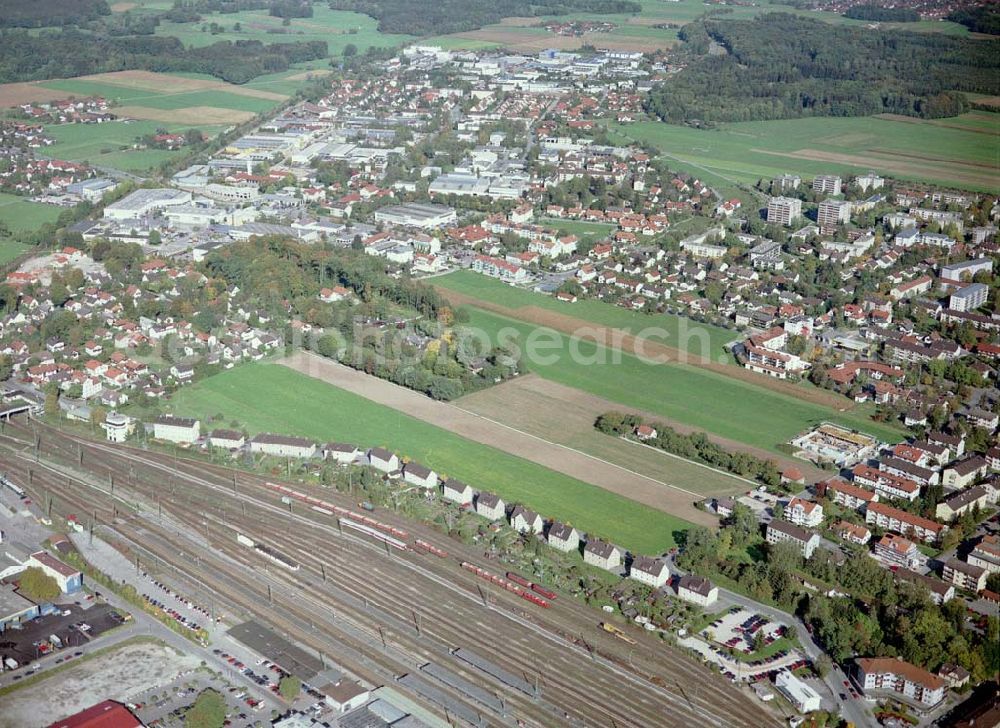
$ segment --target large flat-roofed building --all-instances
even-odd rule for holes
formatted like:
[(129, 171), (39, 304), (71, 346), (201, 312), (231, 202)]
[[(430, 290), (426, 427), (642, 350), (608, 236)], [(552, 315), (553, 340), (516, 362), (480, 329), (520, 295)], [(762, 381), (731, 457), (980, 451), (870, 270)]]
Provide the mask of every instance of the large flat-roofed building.
[(798, 198), (778, 197), (771, 197), (768, 203), (767, 214), (767, 221), (771, 223), (789, 226), (801, 216), (802, 202)]
[(824, 423), (791, 441), (792, 445), (822, 460), (828, 460), (842, 468), (849, 467), (875, 456), (878, 451), (879, 443), (874, 437), (830, 423)]
[(0, 583), (0, 634), (12, 626), (20, 625), (39, 616), (39, 608), (37, 604), (19, 594), (15, 589), (13, 585)]
[(951, 294), (949, 298), (949, 308), (956, 311), (965, 312), (973, 311), (981, 307), (986, 303), (989, 291), (989, 287), (985, 284), (981, 283), (972, 283)]
[(814, 178), (812, 182), (812, 190), (819, 193), (831, 195), (837, 195), (841, 194), (842, 188), (842, 178), (832, 175), (821, 175)]
[(163, 415), (154, 420), (154, 438), (174, 443), (189, 444), (194, 442), (200, 437), (200, 421), (196, 419)]
[(441, 227), (455, 223), (458, 218), (454, 209), (446, 206), (427, 203), (409, 203), (382, 208), (376, 211), (374, 217), (376, 222), (381, 222), (386, 224), (421, 228), (428, 229)]
[(819, 710), (821, 706), (821, 697), (816, 690), (795, 676), (789, 670), (782, 670), (775, 679), (775, 686), (795, 707), (801, 713), (808, 713)]
[(847, 224), (850, 220), (851, 203), (846, 201), (836, 200), (827, 200), (819, 204), (817, 214), (817, 222), (823, 230), (828, 230), (835, 229), (838, 225)]
[(118, 201), (106, 206), (103, 213), (105, 218), (115, 220), (130, 220), (139, 218), (167, 207), (188, 204), (192, 199), (191, 193), (186, 191), (168, 188), (155, 188), (153, 189), (139, 189)]
[(984, 257), (941, 266), (939, 272), (939, 276), (943, 279), (958, 281), (967, 280), (971, 280), (978, 272), (991, 272), (993, 268), (993, 262), (991, 258)]
[(877, 691), (889, 691), (905, 697), (920, 705), (927, 706), (935, 706), (944, 699), (946, 688), (944, 680), (923, 669), (897, 658), (858, 658), (855, 663), (855, 675), (858, 683), (866, 693)]

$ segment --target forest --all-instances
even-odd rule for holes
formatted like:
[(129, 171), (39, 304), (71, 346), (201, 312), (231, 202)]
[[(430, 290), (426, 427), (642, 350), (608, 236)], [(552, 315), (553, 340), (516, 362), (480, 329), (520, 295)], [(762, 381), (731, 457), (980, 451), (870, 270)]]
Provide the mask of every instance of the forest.
[(73, 28), (36, 35), (20, 30), (10, 30), (0, 33), (0, 83), (74, 77), (83, 75), (124, 70), (144, 70), (162, 72), (188, 72), (209, 74), (232, 83), (245, 83), (260, 75), (283, 71), (294, 63), (324, 58), (328, 55), (326, 43), (322, 41), (264, 44), (258, 41), (219, 42), (203, 48), (186, 48), (176, 37), (136, 36), (112, 37), (87, 34)]
[(947, 16), (947, 20), (966, 26), (971, 32), (995, 35), (1000, 35), (1000, 9), (995, 5), (984, 5), (979, 7), (968, 7), (955, 10)]
[(441, 0), (431, 3), (420, 0), (330, 0), (331, 9), (357, 11), (379, 20), (378, 30), (385, 33), (401, 33), (427, 36), (474, 30), (499, 21), (505, 17), (527, 17), (576, 13), (595, 13), (608, 14), (637, 13), (641, 11), (640, 4), (631, 0)]
[(688, 24), (679, 32), (693, 58), (687, 67), (675, 76), (673, 82), (650, 94), (646, 109), (666, 122), (703, 124), (823, 116), (860, 116), (889, 113), (928, 118), (954, 116), (966, 110), (969, 105), (963, 91), (996, 95), (1000, 90), (1000, 49), (996, 41), (950, 37), (943, 34), (884, 31), (833, 26), (825, 22), (776, 12), (748, 21), (708, 17)]
[(110, 14), (111, 10), (106, 0), (35, 0), (29, 3), (22, 0), (0, 0), (0, 28), (10, 27), (36, 28), (41, 27), (82, 24)]

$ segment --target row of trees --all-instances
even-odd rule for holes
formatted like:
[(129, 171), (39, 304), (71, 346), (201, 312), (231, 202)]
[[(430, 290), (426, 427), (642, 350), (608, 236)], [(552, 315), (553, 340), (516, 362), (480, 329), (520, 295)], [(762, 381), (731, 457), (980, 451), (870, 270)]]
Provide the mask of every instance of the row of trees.
[(186, 48), (177, 37), (141, 36), (110, 37), (68, 29), (34, 35), (24, 31), (7, 31), (0, 34), (0, 82), (28, 81), (74, 77), (87, 74), (138, 69), (161, 72), (183, 72), (206, 73), (232, 83), (244, 83), (260, 75), (287, 70), (291, 64), (325, 58), (328, 54), (326, 41), (316, 41), (264, 44), (256, 40), (222, 41), (201, 48)]
[(609, 412), (598, 416), (594, 426), (603, 433), (618, 436), (631, 435), (639, 425), (648, 424), (655, 429), (656, 435), (646, 443), (682, 457), (699, 461), (709, 465), (744, 477), (756, 479), (768, 485), (775, 486), (781, 483), (780, 471), (772, 460), (765, 460), (745, 452), (730, 452), (709, 440), (704, 432), (682, 434), (662, 423), (657, 422), (647, 423), (638, 415), (615, 412)]
[[(649, 95), (647, 110), (669, 122), (728, 122), (816, 116), (857, 116), (881, 113), (894, 113), (928, 118), (956, 115), (969, 107), (962, 91), (996, 94), (1000, 89), (1000, 56), (995, 42), (952, 37), (940, 34), (881, 31), (835, 26), (815, 20), (778, 12), (748, 22), (710, 16), (683, 27), (680, 34), (694, 54), (706, 54), (695, 59), (667, 85)], [(725, 49), (725, 53), (708, 53), (710, 48)]]

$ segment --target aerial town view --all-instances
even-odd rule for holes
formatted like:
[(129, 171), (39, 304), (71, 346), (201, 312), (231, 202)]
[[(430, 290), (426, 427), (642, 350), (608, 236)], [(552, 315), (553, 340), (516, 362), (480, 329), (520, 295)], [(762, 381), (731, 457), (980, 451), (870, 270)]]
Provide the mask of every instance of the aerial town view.
[(996, 728), (1000, 714), (1000, 4), (985, 0), (0, 0), (0, 728), (747, 728)]

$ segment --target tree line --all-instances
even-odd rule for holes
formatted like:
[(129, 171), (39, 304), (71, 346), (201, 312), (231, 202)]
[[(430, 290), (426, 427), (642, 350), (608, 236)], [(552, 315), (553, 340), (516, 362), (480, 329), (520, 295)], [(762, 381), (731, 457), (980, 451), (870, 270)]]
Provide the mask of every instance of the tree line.
[(743, 477), (756, 479), (768, 485), (777, 486), (781, 481), (781, 476), (774, 462), (743, 452), (730, 452), (710, 441), (704, 432), (695, 432), (685, 435), (660, 422), (647, 423), (638, 415), (615, 412), (609, 412), (598, 416), (594, 427), (605, 434), (620, 436), (632, 435), (639, 425), (648, 424), (657, 434), (645, 441), (650, 445), (687, 459), (695, 460)]
[(527, 17), (557, 15), (572, 13), (633, 14), (641, 11), (641, 5), (633, 0), (441, 0), (431, 3), (420, 0), (330, 0), (331, 9), (355, 11), (368, 15), (379, 21), (378, 29), (383, 32), (416, 35), (436, 35), (477, 29), (500, 21), (505, 17)]
[(844, 13), (845, 17), (861, 20), (879, 22), (916, 22), (920, 20), (920, 14), (909, 8), (895, 8), (885, 7), (874, 4), (862, 4), (851, 7)]
[(687, 67), (648, 96), (647, 110), (667, 122), (707, 123), (823, 116), (857, 116), (892, 113), (929, 118), (958, 115), (969, 108), (963, 91), (996, 95), (1000, 90), (1000, 49), (996, 42), (934, 34), (841, 27), (785, 13), (771, 13), (748, 22), (709, 16), (685, 26), (680, 33), (693, 57)]
[(66, 78), (97, 73), (137, 69), (160, 72), (182, 72), (205, 73), (232, 83), (243, 84), (258, 76), (287, 70), (292, 64), (324, 58), (328, 55), (326, 41), (316, 41), (266, 44), (255, 40), (223, 41), (201, 48), (186, 48), (177, 37), (139, 36), (110, 37), (84, 33), (74, 28), (34, 35), (26, 31), (10, 30), (0, 33), (0, 83)]

